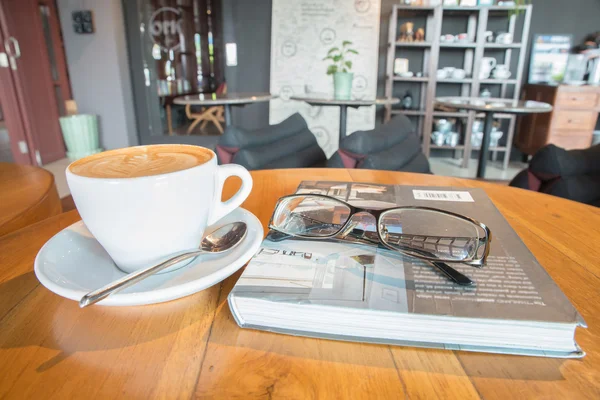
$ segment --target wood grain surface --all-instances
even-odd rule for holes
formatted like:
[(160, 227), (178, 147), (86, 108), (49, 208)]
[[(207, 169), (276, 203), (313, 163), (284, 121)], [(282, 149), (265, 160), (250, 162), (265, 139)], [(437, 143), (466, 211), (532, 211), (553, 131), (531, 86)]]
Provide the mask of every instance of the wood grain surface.
[(1, 236), (52, 216), (60, 214), (62, 210), (53, 175), (42, 168), (11, 163), (0, 163), (0, 236)]
[[(53, 294), (38, 283), (33, 272), (33, 261), (40, 247), (56, 233), (79, 219), (75, 210), (2, 237), (0, 243), (0, 398), (247, 398), (321, 399), (330, 398), (490, 399), (551, 398), (596, 399), (600, 397), (600, 210), (581, 204), (536, 193), (483, 182), (454, 178), (379, 171), (310, 169), (252, 172), (255, 187), (244, 206), (259, 218), (265, 228), (278, 197), (294, 192), (301, 180), (332, 180), (483, 188), (519, 235), (586, 320), (590, 328), (577, 330), (576, 340), (587, 353), (586, 358), (565, 360), (342, 342), (289, 336), (238, 328), (231, 315), (225, 299), (242, 271), (218, 285), (182, 299), (158, 305), (135, 307), (94, 307), (79, 309), (76, 303)], [(238, 183), (228, 182), (225, 196), (231, 195)]]

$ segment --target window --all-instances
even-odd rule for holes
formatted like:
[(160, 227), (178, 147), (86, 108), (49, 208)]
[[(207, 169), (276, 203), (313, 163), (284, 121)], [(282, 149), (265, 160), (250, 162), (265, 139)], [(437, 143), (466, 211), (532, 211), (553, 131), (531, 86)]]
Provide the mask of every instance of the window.
[[(186, 119), (182, 107), (173, 104), (173, 99), (180, 95), (214, 92), (224, 80), (223, 46), (221, 28), (221, 0), (138, 0), (137, 5), (132, 6), (125, 3), (126, 24), (139, 24), (139, 35), (129, 35), (129, 46), (133, 71), (142, 75), (145, 88), (143, 97), (137, 87), (135, 91), (136, 101), (145, 103), (146, 121), (150, 126), (147, 132), (153, 136), (185, 134)], [(141, 125), (140, 134), (145, 132)], [(132, 7), (138, 8), (132, 13)]]

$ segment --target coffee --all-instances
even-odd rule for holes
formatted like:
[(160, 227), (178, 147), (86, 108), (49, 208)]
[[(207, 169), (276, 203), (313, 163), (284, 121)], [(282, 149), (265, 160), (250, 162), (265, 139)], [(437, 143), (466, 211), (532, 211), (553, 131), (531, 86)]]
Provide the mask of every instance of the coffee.
[[(67, 183), (79, 213), (89, 231), (107, 252), (119, 268), (128, 273), (162, 262), (180, 252), (197, 248), (207, 227), (214, 224), (240, 206), (250, 193), (252, 186), (252, 178), (249, 172), (241, 166), (232, 164), (218, 166), (215, 154), (212, 150), (196, 146), (172, 144), (133, 147), (96, 154), (74, 162), (66, 170)], [(238, 192), (225, 202), (221, 202), (224, 181), (230, 176), (238, 176), (243, 182)], [(169, 268), (175, 269), (183, 265), (179, 263)]]
[(206, 149), (200, 147), (187, 145), (151, 145), (126, 148), (109, 151), (90, 156), (77, 161), (70, 165), (69, 170), (76, 175), (93, 178), (130, 178), (165, 174), (187, 169), (206, 163), (213, 157), (213, 153)]

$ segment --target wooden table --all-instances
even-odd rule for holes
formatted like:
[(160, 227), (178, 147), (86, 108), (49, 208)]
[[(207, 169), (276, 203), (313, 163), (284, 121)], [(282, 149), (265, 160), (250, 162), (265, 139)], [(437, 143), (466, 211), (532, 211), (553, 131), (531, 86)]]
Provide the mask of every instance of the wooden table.
[(53, 174), (41, 168), (11, 163), (0, 163), (0, 236), (4, 235), (62, 212), (61, 204), (54, 181)]
[[(226, 297), (239, 276), (239, 272), (219, 285), (183, 299), (159, 305), (121, 308), (97, 307), (79, 309), (76, 302), (64, 299), (50, 292), (38, 283), (33, 272), (33, 261), (38, 250), (51, 236), (79, 219), (75, 211), (58, 216), (0, 239), (0, 398), (159, 398), (215, 397), (220, 398), (383, 398), (455, 398), (459, 399), (574, 398), (600, 398), (600, 209), (542, 194), (471, 180), (415, 174), (362, 170), (305, 169), (253, 172), (255, 186), (244, 207), (256, 214), (265, 227), (278, 197), (293, 192), (301, 180), (336, 180), (418, 185), (451, 185), (457, 187), (482, 187), (586, 320), (590, 328), (577, 330), (576, 340), (587, 353), (586, 358), (564, 360), (342, 342), (296, 337), (238, 328), (227, 306)], [(230, 181), (227, 192), (232, 193), (234, 188)]]
[[(548, 113), (552, 111), (552, 106), (546, 103), (534, 101), (524, 101), (511, 99), (495, 98), (469, 97), (437, 97), (435, 100), (436, 106), (452, 107), (465, 110), (483, 112), (485, 115), (482, 142), (479, 152), (479, 161), (477, 171), (477, 178), (485, 178), (485, 173), (492, 130), (494, 117), (494, 113), (522, 115), (542, 113)], [(507, 148), (512, 145), (510, 136), (507, 140)]]
[(232, 106), (236, 106), (240, 107), (246, 105), (269, 101), (278, 97), (269, 93), (257, 92), (251, 92), (247, 93), (222, 93), (204, 94), (180, 96), (174, 99), (174, 104), (185, 105), (212, 106), (224, 106), (224, 117), (226, 126), (232, 126)]

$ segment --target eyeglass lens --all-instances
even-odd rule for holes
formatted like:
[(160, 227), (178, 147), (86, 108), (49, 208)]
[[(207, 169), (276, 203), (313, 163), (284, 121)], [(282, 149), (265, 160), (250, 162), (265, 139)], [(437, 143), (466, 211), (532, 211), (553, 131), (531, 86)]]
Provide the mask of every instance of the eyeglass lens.
[(310, 195), (306, 196), (297, 196), (282, 199), (276, 209), (272, 221), (272, 226), (283, 232), (293, 235), (301, 235), (317, 237), (324, 237), (332, 235), (338, 232), (347, 221), (350, 214), (350, 209), (343, 203), (338, 202), (334, 199), (330, 199)]
[(476, 225), (469, 221), (447, 214), (436, 211), (413, 208), (406, 208), (387, 211), (382, 214), (379, 221), (379, 230), (383, 242), (389, 246), (416, 256), (428, 256), (450, 261), (464, 261), (473, 259), (476, 255), (479, 242), (480, 233)]
[[(481, 235), (477, 225), (467, 220), (438, 211), (413, 208), (403, 208), (386, 211), (380, 216), (378, 228), (383, 242), (389, 247), (418, 257), (428, 257), (448, 261), (469, 261), (476, 257)], [(274, 228), (291, 235), (315, 237), (326, 237), (338, 233), (347, 222), (351, 211), (347, 205), (334, 199), (308, 195), (299, 195), (280, 200), (271, 222)]]

